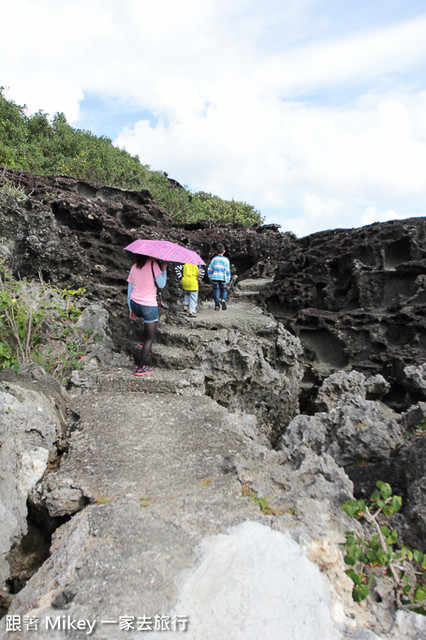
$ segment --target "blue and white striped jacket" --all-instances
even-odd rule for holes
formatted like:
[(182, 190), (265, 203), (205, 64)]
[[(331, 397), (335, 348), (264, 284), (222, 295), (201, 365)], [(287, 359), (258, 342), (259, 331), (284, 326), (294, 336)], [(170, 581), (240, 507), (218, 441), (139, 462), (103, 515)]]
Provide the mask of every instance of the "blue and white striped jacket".
[(231, 279), (230, 264), (229, 259), (222, 255), (218, 255), (213, 258), (208, 267), (208, 276), (211, 281), (223, 281), (229, 283)]

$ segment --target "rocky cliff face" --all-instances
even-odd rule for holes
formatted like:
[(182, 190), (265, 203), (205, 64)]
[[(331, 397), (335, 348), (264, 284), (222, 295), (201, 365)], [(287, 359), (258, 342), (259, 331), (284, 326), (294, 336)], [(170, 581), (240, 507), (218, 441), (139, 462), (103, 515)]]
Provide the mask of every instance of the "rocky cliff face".
[(391, 384), (385, 401), (399, 411), (418, 399), (425, 400), (404, 374), (405, 366), (423, 363), (426, 351), (425, 315), (426, 301), (426, 219), (414, 218), (408, 220), (369, 225), (360, 229), (327, 231), (315, 234), (291, 243), (285, 257), (277, 266), (274, 283), (260, 296), (267, 307), (287, 328), (298, 336), (304, 345), (305, 378), (306, 388), (311, 394), (325, 375), (337, 370), (353, 368), (368, 375), (378, 373), (385, 375)]

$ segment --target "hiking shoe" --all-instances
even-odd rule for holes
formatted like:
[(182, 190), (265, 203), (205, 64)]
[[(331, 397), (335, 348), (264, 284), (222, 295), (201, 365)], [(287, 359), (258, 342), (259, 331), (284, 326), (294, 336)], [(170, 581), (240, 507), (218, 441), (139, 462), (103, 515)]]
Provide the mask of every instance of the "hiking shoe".
[(139, 349), (143, 349), (144, 345), (144, 344), (142, 341), (138, 346)]
[(225, 311), (227, 308), (227, 304), (225, 300), (221, 300), (222, 311), (223, 310)]
[(214, 310), (217, 311), (221, 310), (220, 309), (219, 305), (218, 307), (217, 305)]
[(153, 372), (153, 368), (146, 365), (142, 366), (144, 367), (136, 367), (135, 371), (135, 375), (138, 376), (146, 375), (149, 374)]
[(188, 316), (188, 317), (193, 318), (197, 317), (197, 313), (191, 312), (190, 312)]

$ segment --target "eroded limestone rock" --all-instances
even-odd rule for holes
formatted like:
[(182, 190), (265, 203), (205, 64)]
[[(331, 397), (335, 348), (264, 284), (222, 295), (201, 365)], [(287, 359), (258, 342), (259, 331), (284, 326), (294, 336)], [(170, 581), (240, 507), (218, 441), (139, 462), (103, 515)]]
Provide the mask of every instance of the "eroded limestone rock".
[(0, 373), (0, 513), (0, 585), (9, 577), (9, 568), (6, 557), (11, 547), (17, 544), (27, 531), (27, 500), (29, 492), (43, 476), (49, 461), (66, 442), (66, 403), (67, 395), (57, 382), (40, 368), (33, 365), (22, 367), (19, 376), (9, 370)]
[[(426, 545), (424, 514), (426, 510), (425, 494), (426, 480), (425, 447), (422, 425), (426, 416), (425, 403), (420, 403), (401, 415), (396, 414), (380, 401), (366, 399), (369, 393), (384, 391), (386, 386), (380, 376), (369, 379), (359, 372), (339, 372), (325, 380), (318, 394), (318, 404), (328, 409), (312, 416), (298, 415), (289, 424), (278, 446), (289, 455), (297, 457), (302, 449), (307, 448), (320, 456), (329, 455), (344, 469), (354, 483), (357, 497), (369, 498), (379, 480), (389, 482), (395, 494), (403, 496), (404, 510), (394, 519), (401, 536), (415, 548), (424, 549)], [(412, 368), (411, 374), (421, 380), (422, 367)]]

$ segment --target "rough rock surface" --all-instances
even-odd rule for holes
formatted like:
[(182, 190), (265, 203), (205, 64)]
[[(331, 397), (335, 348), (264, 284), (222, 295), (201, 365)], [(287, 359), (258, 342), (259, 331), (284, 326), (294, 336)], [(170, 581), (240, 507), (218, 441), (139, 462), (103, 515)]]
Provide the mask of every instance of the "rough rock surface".
[(306, 369), (305, 380), (307, 387), (315, 386), (331, 373), (339, 369), (352, 367), (369, 375), (376, 373), (384, 375), (392, 384), (386, 399), (395, 409), (407, 408), (410, 403), (425, 398), (418, 395), (404, 373), (405, 366), (423, 364), (426, 349), (425, 316), (426, 294), (426, 222), (424, 218), (412, 218), (407, 220), (373, 224), (359, 229), (324, 231), (291, 243), (285, 258), (278, 266), (273, 284), (262, 292), (261, 298), (271, 312), (291, 331), (299, 337), (304, 345)]
[[(426, 548), (426, 434), (420, 434), (404, 444), (397, 453), (394, 464), (395, 469), (399, 469), (399, 484), (406, 497), (405, 519), (401, 526), (401, 537), (412, 547)], [(423, 416), (426, 412), (426, 405), (423, 410)]]
[(340, 466), (345, 467), (353, 464), (376, 460), (389, 460), (391, 453), (402, 444), (401, 431), (396, 420), (386, 419), (383, 415), (379, 403), (372, 401), (366, 401), (355, 398), (347, 399), (338, 406), (327, 413), (319, 413), (314, 416), (299, 415), (289, 425), (282, 439), (282, 444), (293, 453), (303, 444), (319, 454), (326, 452), (330, 454)]
[(252, 413), (259, 417), (259, 429), (270, 442), (274, 443), (288, 423), (299, 411), (300, 384), (303, 374), (299, 359), (302, 348), (299, 340), (286, 331), (273, 317), (248, 303), (230, 304), (225, 314), (214, 312), (213, 303), (205, 302), (196, 322), (196, 332), (179, 324), (179, 318), (170, 314), (160, 326), (159, 339), (165, 346), (177, 348), (176, 357), (177, 366), (183, 362), (182, 350), (190, 356), (185, 365), (203, 372), (205, 379), (206, 393), (231, 410)]
[[(298, 415), (289, 424), (278, 446), (296, 457), (303, 447), (321, 456), (326, 453), (343, 468), (354, 483), (356, 497), (368, 498), (374, 490), (377, 479), (387, 482), (393, 487), (394, 492), (403, 496), (404, 520), (398, 523), (401, 537), (414, 548), (426, 549), (425, 515), (426, 511), (426, 458), (425, 437), (421, 432), (409, 439), (410, 428), (420, 425), (426, 414), (426, 403), (421, 403), (412, 407), (409, 412), (400, 415), (393, 412), (379, 400), (369, 400), (368, 397), (379, 397), (385, 393), (388, 385), (382, 376), (366, 377), (362, 373), (354, 371), (348, 373), (341, 371), (326, 379), (318, 391), (317, 404), (326, 411), (317, 412), (314, 416)], [(421, 381), (424, 367), (411, 367), (411, 374)]]
[(8, 552), (28, 533), (27, 516), (27, 498), (30, 491), (43, 476), (51, 459), (66, 444), (66, 407), (67, 395), (59, 384), (40, 368), (33, 368), (29, 371), (23, 366), (18, 377), (9, 370), (0, 374), (0, 553), (0, 584), (13, 577), (13, 558), (7, 560)]

